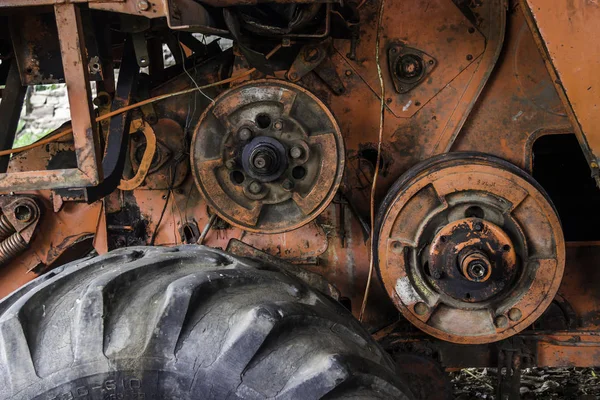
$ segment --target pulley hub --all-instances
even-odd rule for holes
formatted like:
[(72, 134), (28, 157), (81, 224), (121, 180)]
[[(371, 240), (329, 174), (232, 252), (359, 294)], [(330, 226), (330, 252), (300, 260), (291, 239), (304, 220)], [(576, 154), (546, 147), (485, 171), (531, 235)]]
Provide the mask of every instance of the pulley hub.
[(564, 239), (557, 214), (546, 194), (534, 180), (520, 169), (495, 157), (470, 153), (450, 153), (421, 163), (405, 174), (385, 198), (378, 216), (374, 243), (380, 275), (388, 293), (401, 313), (417, 327), (438, 338), (458, 343), (486, 343), (504, 339), (526, 328), (548, 307), (558, 290), (564, 269), (565, 257)]
[(231, 224), (252, 232), (273, 233), (288, 231), (300, 227), (315, 218), (333, 199), (342, 178), (344, 162), (343, 140), (338, 125), (330, 112), (321, 101), (301, 87), (291, 83), (269, 79), (249, 82), (222, 93), (205, 111), (201, 117), (192, 140), (191, 164), (197, 186), (209, 205), (223, 219)]

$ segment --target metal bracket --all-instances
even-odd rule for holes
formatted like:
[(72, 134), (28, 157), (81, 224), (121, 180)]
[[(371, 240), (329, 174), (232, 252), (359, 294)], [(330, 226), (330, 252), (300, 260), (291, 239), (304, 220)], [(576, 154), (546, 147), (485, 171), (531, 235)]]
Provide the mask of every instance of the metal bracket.
[(421, 83), (433, 70), (437, 64), (436, 60), (424, 52), (417, 49), (405, 46), (401, 43), (393, 43), (388, 50), (388, 66), (391, 77), (397, 92), (402, 94), (410, 91)]

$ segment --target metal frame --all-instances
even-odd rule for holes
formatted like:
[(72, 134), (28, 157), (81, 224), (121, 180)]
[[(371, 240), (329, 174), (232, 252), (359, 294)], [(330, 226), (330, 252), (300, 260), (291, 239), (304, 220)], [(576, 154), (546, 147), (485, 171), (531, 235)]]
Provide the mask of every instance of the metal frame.
[[(100, 147), (94, 119), (91, 101), (91, 91), (86, 60), (86, 50), (79, 6), (72, 3), (53, 5), (56, 18), (64, 71), (71, 112), (73, 135), (78, 167), (69, 169), (50, 170), (7, 173), (0, 174), (0, 192), (10, 192), (16, 189), (24, 190), (85, 187), (98, 185), (101, 181), (102, 173), (99, 151)], [(50, 2), (33, 0), (26, 3), (47, 4)], [(9, 1), (2, 5), (17, 3)]]

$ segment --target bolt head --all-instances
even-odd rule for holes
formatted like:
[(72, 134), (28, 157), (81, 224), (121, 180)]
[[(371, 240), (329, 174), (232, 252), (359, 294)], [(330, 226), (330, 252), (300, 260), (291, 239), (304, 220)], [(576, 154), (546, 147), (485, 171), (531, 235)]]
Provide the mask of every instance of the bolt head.
[(298, 79), (298, 74), (294, 72), (292, 72), (289, 76), (291, 80), (295, 80)]
[(288, 179), (285, 179), (282, 184), (283, 189), (288, 191), (293, 189), (294, 185), (292, 181)]
[(283, 122), (279, 120), (277, 121), (273, 124), (274, 129), (278, 130), (282, 130), (283, 126)]
[(517, 321), (521, 319), (522, 317), (522, 313), (520, 309), (516, 308), (512, 308), (509, 312), (508, 315), (510, 320), (513, 321)]
[(226, 168), (231, 170), (235, 168), (236, 164), (235, 160), (231, 159), (228, 159), (225, 164)]
[(414, 306), (414, 310), (417, 315), (422, 315), (426, 314), (429, 310), (429, 306), (425, 303), (423, 302), (419, 302)]
[(432, 277), (437, 280), (440, 279), (441, 279), (442, 275), (440, 271), (436, 270), (434, 272), (433, 270)]
[(146, 0), (139, 0), (137, 4), (139, 10), (142, 11), (148, 11), (150, 8), (150, 3)]
[(256, 181), (252, 181), (248, 187), (249, 192), (253, 194), (258, 194), (260, 193), (262, 189), (262, 185), (258, 182)]
[(499, 328), (504, 328), (508, 325), (508, 321), (507, 317), (503, 315), (500, 315), (496, 317), (494, 321), (496, 327)]
[(473, 226), (474, 230), (479, 232), (483, 230), (483, 224), (480, 222), (475, 222)]
[(245, 141), (249, 140), (252, 136), (252, 131), (248, 128), (243, 128), (239, 130), (238, 135), (239, 139)]
[(302, 148), (297, 146), (295, 146), (290, 149), (290, 156), (294, 159), (298, 159), (302, 156), (303, 152)]

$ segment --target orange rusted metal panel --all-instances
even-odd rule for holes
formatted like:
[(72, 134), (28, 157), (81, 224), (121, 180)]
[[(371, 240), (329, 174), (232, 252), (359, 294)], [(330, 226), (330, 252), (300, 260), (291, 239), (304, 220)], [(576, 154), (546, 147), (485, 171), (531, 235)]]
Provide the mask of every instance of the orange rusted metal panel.
[(600, 66), (600, 12), (600, 4), (596, 1), (578, 0), (574, 1), (554, 0), (522, 0), (528, 21), (547, 63), (549, 71), (553, 77), (556, 87), (564, 103), (590, 167), (597, 181), (599, 172), (598, 159), (600, 155), (600, 77), (598, 73)]

